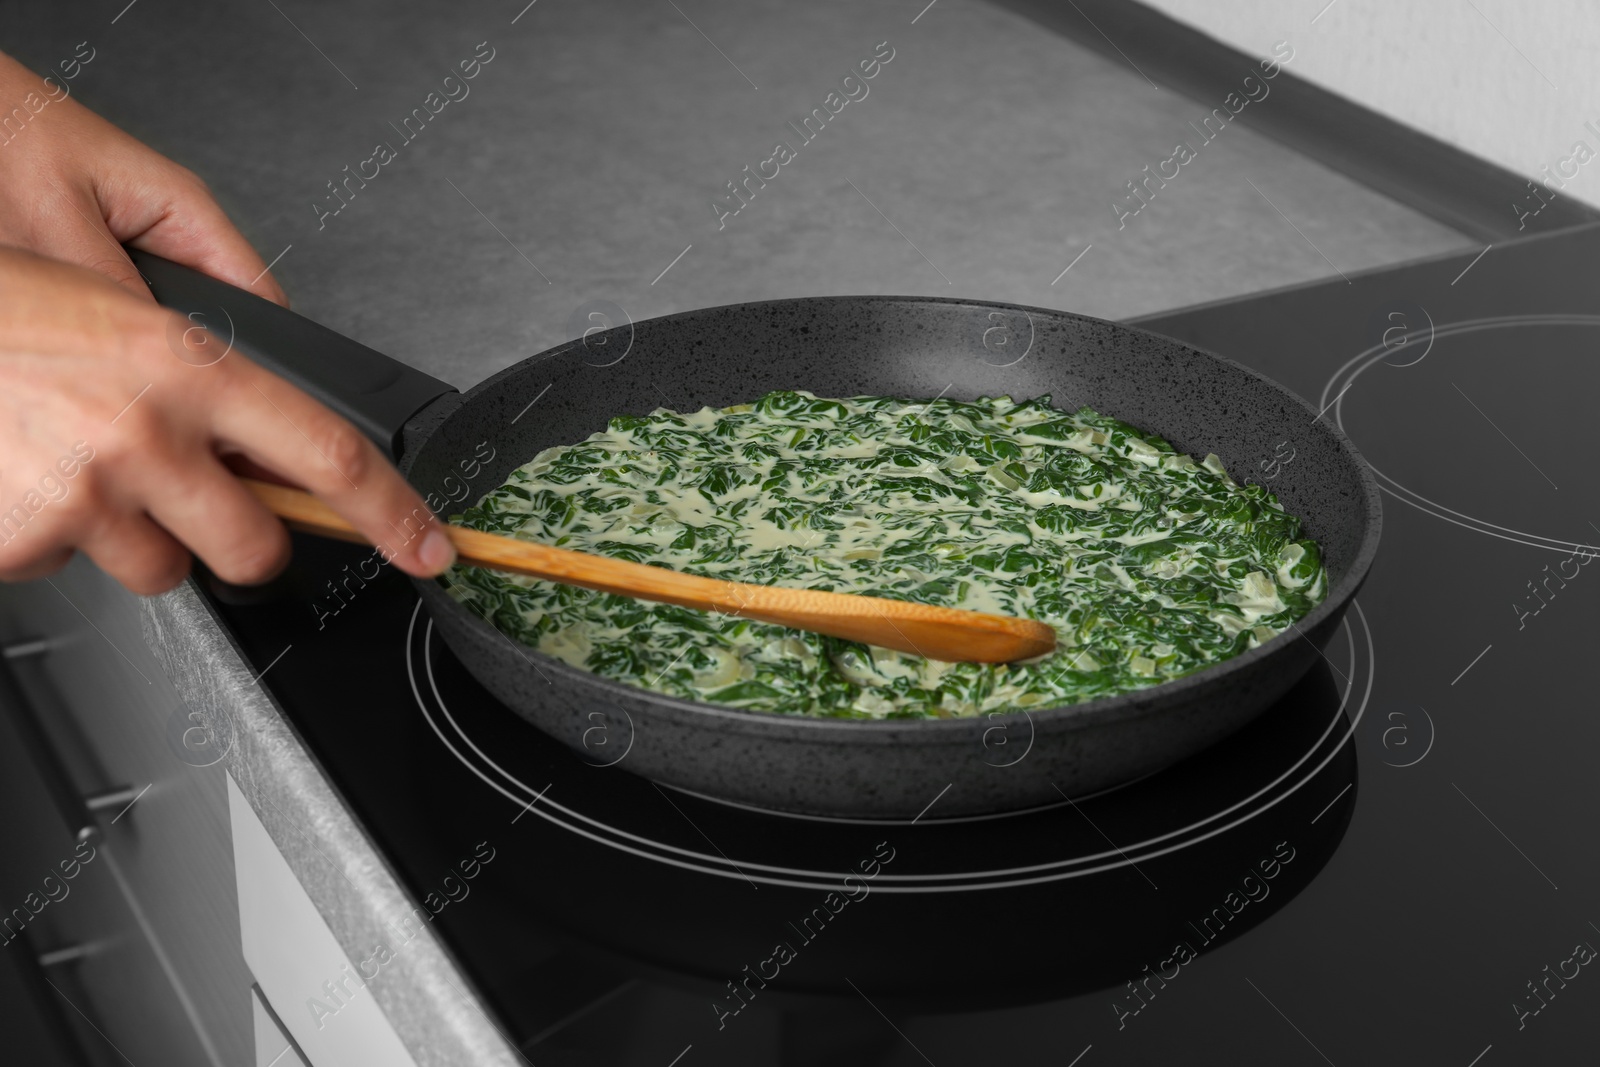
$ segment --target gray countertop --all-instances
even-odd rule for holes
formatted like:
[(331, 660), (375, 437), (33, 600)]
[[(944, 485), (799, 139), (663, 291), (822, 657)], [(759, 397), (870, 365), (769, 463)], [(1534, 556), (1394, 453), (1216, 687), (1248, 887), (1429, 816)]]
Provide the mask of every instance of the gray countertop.
[[(303, 313), (461, 387), (571, 336), (571, 315), (590, 300), (609, 300), (637, 320), (693, 307), (767, 298), (848, 293), (952, 295), (1058, 307), (1104, 317), (1124, 317), (1464, 247), (1466, 239), (1236, 124), (1205, 144), (1191, 127), (1218, 105), (1182, 98), (1019, 17), (973, 0), (941, 0), (912, 23), (922, 3), (684, 2), (548, 1), (399, 8), (381, 3), (224, 3), (178, 7), (144, 0), (111, 25), (114, 1), (96, 18), (75, 5), (23, 10), (0, 44), (42, 69), (87, 37), (98, 55), (75, 84), (79, 98), (203, 175), (260, 250)], [(809, 144), (789, 131), (885, 40), (894, 57)], [(720, 230), (710, 203), (747, 165), (754, 171), (781, 139), (797, 156)], [(1184, 139), (1198, 156), (1120, 230), (1112, 204)], [(495, 58), (408, 143), (396, 129), (485, 40)], [(396, 153), (337, 215), (318, 220), (329, 183), (359, 169), (382, 141)], [(1051, 283), (1091, 243), (1072, 272)]]
[[(1463, 247), (1466, 239), (1237, 125), (1202, 147), (1193, 161), (1120, 229), (1112, 204), (1221, 100), (1201, 104), (976, 0), (924, 3), (525, 1), (402, 9), (376, 2), (38, 5), (9, 12), (0, 47), (42, 70), (87, 38), (96, 59), (74, 84), (78, 98), (201, 174), (274, 269), (302, 313), (459, 386), (577, 334), (589, 302), (609, 300), (635, 319), (730, 301), (840, 293), (953, 295), (1065, 308), (1119, 318)], [(347, 948), (371, 943), (376, 916), (402, 903), (404, 891), (189, 586), (145, 603), (145, 635), (186, 699), (239, 738), (228, 767)], [(449, 988), (466, 985), (436, 942), (416, 953), (404, 974), (374, 992), (420, 1065), (520, 1062), (477, 1009)], [(785, 126), (824, 106), (859, 61), (893, 49), (864, 96), (845, 105), (809, 143)], [(795, 157), (720, 229), (712, 200), (782, 141)], [(397, 127), (476, 52), (494, 57), (408, 142)], [(318, 218), (329, 184), (388, 144), (395, 154), (336, 214)], [(314, 829), (343, 878), (286, 821)]]

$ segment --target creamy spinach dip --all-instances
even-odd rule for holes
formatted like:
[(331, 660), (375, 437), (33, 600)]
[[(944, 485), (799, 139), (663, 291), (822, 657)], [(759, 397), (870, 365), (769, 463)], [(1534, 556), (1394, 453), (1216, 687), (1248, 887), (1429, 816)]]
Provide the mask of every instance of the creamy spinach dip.
[(1318, 548), (1264, 487), (1235, 484), (1214, 454), (1198, 462), (1155, 436), (1085, 408), (1071, 415), (1052, 407), (1050, 398), (913, 401), (884, 397), (820, 398), (803, 391), (781, 391), (729, 408), (618, 417), (582, 443), (546, 449), (455, 520), (477, 529), (722, 579), (856, 593), (1041, 619), (1055, 628), (1059, 648), (1043, 658), (1009, 665), (951, 664), (805, 632), (474, 568), (457, 566), (448, 576), (452, 594), (516, 640), (604, 677), (680, 697), (778, 713), (853, 718), (943, 718), (1064, 705), (1153, 686), (1233, 656), (1281, 633), (1325, 597), (1326, 577)]

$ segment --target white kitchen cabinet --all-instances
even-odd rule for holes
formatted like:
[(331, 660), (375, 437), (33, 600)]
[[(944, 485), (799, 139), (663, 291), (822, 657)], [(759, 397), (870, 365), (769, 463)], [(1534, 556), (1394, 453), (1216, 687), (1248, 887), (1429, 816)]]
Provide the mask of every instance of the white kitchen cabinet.
[(254, 1022), (255, 1052), (254, 1067), (311, 1067), (293, 1039), (264, 998), (259, 987), (252, 987), (251, 994)]
[(313, 1067), (415, 1067), (415, 1063), (371, 994), (354, 974), (356, 969), (243, 795), (229, 777), (228, 786), (244, 956), (266, 1000)]

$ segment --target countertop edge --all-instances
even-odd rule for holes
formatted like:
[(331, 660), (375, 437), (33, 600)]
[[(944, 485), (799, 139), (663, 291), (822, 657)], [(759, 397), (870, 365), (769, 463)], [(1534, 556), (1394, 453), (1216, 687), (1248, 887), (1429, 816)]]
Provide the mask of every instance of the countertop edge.
[[(363, 958), (374, 944), (392, 941), (391, 927), (414, 907), (398, 880), (216, 622), (191, 579), (169, 593), (139, 599), (142, 638), (188, 707), (202, 716), (212, 736), (227, 746), (225, 765), (339, 943), (352, 960)], [(367, 987), (419, 1067), (509, 1066), (523, 1062), (517, 1052), (502, 1038), (476, 997), (469, 1001), (471, 986), (424, 923), (422, 935), (404, 945), (405, 966), (391, 969), (391, 980), (370, 982)]]

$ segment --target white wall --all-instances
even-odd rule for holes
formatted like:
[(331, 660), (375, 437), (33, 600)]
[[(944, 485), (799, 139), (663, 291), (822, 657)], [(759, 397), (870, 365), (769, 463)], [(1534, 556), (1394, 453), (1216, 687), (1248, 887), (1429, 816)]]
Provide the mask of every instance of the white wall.
[(1600, 7), (1591, 0), (1335, 0), (1330, 7), (1327, 0), (1144, 0), (1147, 4), (1253, 55), (1268, 54), (1274, 41), (1289, 39), (1297, 53), (1287, 69), (1321, 86), (1523, 175), (1545, 180), (1542, 168), (1548, 166), (1559, 188), (1562, 161), (1566, 172), (1578, 171), (1561, 192), (1600, 206), (1600, 161), (1584, 164), (1574, 159), (1576, 141), (1600, 154), (1600, 135), (1583, 127), (1590, 120), (1600, 130)]

